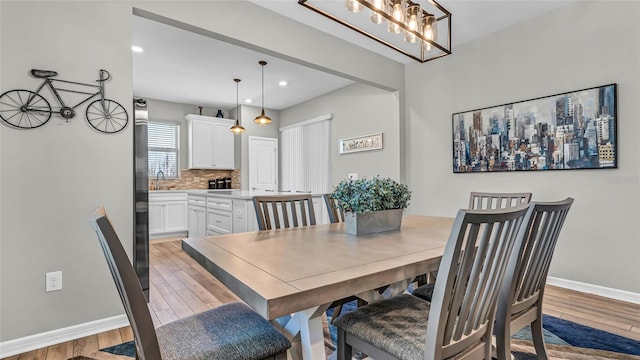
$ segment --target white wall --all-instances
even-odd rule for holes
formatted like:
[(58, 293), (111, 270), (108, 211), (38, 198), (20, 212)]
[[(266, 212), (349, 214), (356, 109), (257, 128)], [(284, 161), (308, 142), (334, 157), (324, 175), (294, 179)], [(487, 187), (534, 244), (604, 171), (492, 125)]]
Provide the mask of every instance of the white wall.
[[(122, 308), (95, 234), (87, 221), (91, 211), (102, 203), (110, 213), (117, 230), (131, 255), (133, 228), (133, 134), (131, 77), (131, 8), (119, 2), (105, 3), (3, 2), (0, 23), (1, 48), (0, 87), (3, 92), (10, 89), (35, 89), (40, 82), (27, 73), (33, 68), (59, 71), (59, 78), (93, 84), (101, 68), (109, 70), (113, 78), (106, 83), (106, 91), (109, 97), (125, 106), (130, 118), (128, 126), (118, 134), (103, 134), (93, 130), (86, 121), (83, 106), (69, 123), (54, 115), (43, 127), (29, 130), (17, 130), (1, 125), (0, 146), (2, 168), (0, 250), (0, 342), (57, 328), (122, 314)], [(63, 271), (63, 291), (45, 293), (45, 271)]]
[[(415, 213), (453, 216), (458, 208), (465, 206), (470, 191), (532, 191), (538, 201), (558, 200), (569, 196), (576, 199), (566, 221), (555, 255), (550, 276), (632, 292), (640, 293), (640, 229), (637, 225), (640, 215), (640, 166), (637, 154), (637, 137), (640, 132), (637, 107), (640, 91), (640, 2), (580, 1), (558, 10), (454, 49), (453, 55), (423, 65), (411, 64), (406, 67), (407, 159), (407, 178), (413, 193), (411, 211)], [(452, 174), (452, 113), (480, 108), (602, 85), (618, 83), (618, 136), (619, 168), (614, 170), (588, 170), (504, 173)]]
[[(68, 123), (55, 118), (41, 128), (25, 131), (4, 128), (0, 130), (0, 159), (2, 166), (0, 189), (0, 342), (7, 341), (122, 314), (122, 308), (95, 237), (86, 221), (89, 212), (99, 204), (106, 205), (126, 248), (131, 252), (133, 233), (133, 127), (131, 123), (123, 132), (113, 135), (95, 134), (80, 115)], [(132, 64), (130, 48), (132, 39), (132, 12), (178, 20), (182, 25), (191, 24), (200, 27), (192, 30), (260, 50), (270, 55), (289, 59), (316, 68), (385, 88), (398, 89), (402, 87), (404, 69), (402, 65), (244, 1), (199, 1), (195, 2), (171, 1), (150, 2), (106, 1), (0, 1), (0, 90), (36, 87), (37, 81), (27, 75), (30, 68), (56, 69), (64, 79), (90, 82), (97, 78), (97, 70), (104, 67), (114, 75), (107, 85), (109, 96), (126, 106), (131, 117), (132, 81)], [(44, 294), (44, 272), (63, 270), (64, 290)], [(357, 60), (368, 58), (366, 64)]]
[[(333, 117), (331, 124), (331, 148), (332, 186), (337, 185), (340, 180), (347, 178), (349, 173), (357, 173), (361, 177), (371, 177), (379, 175), (385, 177), (400, 179), (400, 133), (398, 109), (399, 105), (397, 92), (391, 92), (366, 85), (357, 83), (337, 90), (306, 102), (291, 107), (282, 111), (281, 116), (281, 127), (312, 119), (318, 116), (331, 113)], [(383, 132), (383, 149), (347, 154), (339, 154), (339, 139)]]

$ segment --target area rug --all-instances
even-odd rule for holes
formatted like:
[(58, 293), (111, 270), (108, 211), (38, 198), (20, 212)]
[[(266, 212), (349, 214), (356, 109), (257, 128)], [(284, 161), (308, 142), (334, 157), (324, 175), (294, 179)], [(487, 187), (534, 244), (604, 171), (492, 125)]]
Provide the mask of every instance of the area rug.
[[(547, 351), (550, 359), (565, 359), (574, 360), (601, 359), (640, 360), (640, 341), (634, 340), (593, 328), (551, 316), (543, 315), (543, 326)], [(532, 343), (530, 329), (526, 327), (512, 336), (512, 349), (515, 360), (538, 360)], [(130, 357), (135, 357), (134, 343), (131, 341), (99, 350), (111, 354)], [(332, 340), (336, 344), (337, 330), (331, 324), (330, 329)], [(329, 321), (332, 313), (329, 309), (328, 313)]]

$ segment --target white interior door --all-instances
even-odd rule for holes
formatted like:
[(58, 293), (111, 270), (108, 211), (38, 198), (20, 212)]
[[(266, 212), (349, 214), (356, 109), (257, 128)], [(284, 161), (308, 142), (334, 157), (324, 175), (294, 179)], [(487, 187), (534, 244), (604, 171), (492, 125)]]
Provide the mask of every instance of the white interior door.
[(251, 136), (249, 138), (249, 189), (253, 191), (276, 191), (278, 188), (278, 138), (270, 138)]

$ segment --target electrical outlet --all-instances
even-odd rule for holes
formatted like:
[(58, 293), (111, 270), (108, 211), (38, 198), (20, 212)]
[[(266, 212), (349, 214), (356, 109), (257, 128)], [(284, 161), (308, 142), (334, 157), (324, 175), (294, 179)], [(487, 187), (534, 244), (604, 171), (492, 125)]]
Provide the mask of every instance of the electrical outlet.
[(197, 183), (201, 180), (200, 179), (199, 177), (193, 177), (193, 182)]
[(57, 271), (53, 272), (47, 272), (46, 274), (46, 278), (45, 291), (48, 292), (62, 290), (62, 271)]
[(348, 175), (348, 179), (353, 180), (357, 180), (358, 178), (358, 173), (349, 173)]

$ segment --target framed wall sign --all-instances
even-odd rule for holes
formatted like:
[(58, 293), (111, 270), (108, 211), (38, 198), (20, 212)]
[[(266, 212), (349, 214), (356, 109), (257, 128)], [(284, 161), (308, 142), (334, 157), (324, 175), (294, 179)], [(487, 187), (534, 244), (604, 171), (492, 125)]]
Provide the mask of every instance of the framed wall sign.
[(452, 114), (453, 144), (453, 173), (547, 170), (590, 169), (617, 168), (617, 94), (616, 84), (601, 86), (475, 110)]
[(357, 152), (373, 150), (378, 150), (383, 148), (383, 140), (382, 133), (375, 134), (362, 136), (343, 139), (339, 140), (339, 153), (341, 154)]

